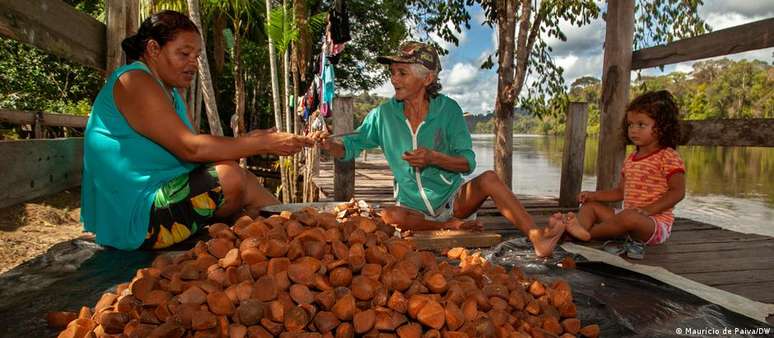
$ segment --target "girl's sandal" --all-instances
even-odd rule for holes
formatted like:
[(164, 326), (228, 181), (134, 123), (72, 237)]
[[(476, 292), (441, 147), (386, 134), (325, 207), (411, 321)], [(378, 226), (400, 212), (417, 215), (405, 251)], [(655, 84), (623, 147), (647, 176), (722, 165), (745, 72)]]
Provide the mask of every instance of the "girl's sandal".
[(605, 242), (604, 241), (602, 248), (605, 252), (615, 255), (620, 255), (626, 252), (626, 247), (624, 242), (616, 240), (609, 240)]
[(626, 247), (626, 253), (627, 257), (631, 259), (640, 260), (644, 259), (645, 249), (645, 243), (633, 240), (628, 240), (624, 246)]

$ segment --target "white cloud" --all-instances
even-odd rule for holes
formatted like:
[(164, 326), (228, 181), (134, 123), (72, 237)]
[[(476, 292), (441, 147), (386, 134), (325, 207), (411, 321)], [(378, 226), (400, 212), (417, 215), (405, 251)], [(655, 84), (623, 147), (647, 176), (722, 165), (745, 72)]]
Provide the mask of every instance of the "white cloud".
[(441, 76), (441, 79), (447, 83), (452, 86), (466, 84), (475, 79), (477, 75), (478, 69), (472, 65), (468, 63), (456, 63), (448, 73), (445, 71), (443, 72), (445, 76)]
[(566, 38), (566, 42), (554, 37), (544, 37), (547, 43), (553, 50), (552, 54), (555, 56), (563, 56), (571, 53), (580, 56), (597, 54), (602, 51), (606, 28), (604, 20), (598, 18), (590, 23), (580, 27), (575, 26), (566, 21), (562, 20), (559, 24)]
[(383, 97), (389, 97), (387, 98), (394, 96), (394, 89), (392, 85), (389, 80), (386, 80), (386, 81), (376, 88), (371, 90), (370, 93), (373, 95), (377, 95)]
[(769, 0), (737, 0), (733, 1), (723, 0), (705, 0), (704, 5), (699, 8), (699, 13), (701, 17), (706, 18), (713, 14), (725, 15), (728, 14), (737, 14), (749, 17), (759, 16), (764, 17), (771, 17), (774, 13), (774, 4)]
[(706, 23), (710, 25), (713, 30), (719, 30), (736, 26), (740, 25), (765, 19), (768, 17), (762, 16), (744, 16), (740, 14), (736, 13), (710, 13), (704, 18)]

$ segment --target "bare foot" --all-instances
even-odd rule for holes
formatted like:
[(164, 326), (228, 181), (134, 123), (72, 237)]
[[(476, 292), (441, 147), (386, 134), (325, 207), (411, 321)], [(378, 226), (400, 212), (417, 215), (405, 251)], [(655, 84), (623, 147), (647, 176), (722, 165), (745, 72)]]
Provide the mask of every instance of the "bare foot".
[(585, 229), (582, 225), (580, 225), (577, 218), (575, 214), (569, 211), (566, 216), (566, 231), (576, 238), (583, 241), (589, 241), (591, 238), (589, 231)]
[(483, 224), (478, 220), (470, 220), (466, 221), (456, 218), (452, 218), (445, 223), (443, 227), (447, 229), (460, 230), (479, 231), (483, 231)]
[(562, 217), (559, 213), (552, 215), (549, 219), (549, 225), (543, 229), (538, 228), (530, 230), (528, 234), (528, 237), (534, 246), (537, 257), (547, 257), (551, 255), (555, 247), (565, 230), (565, 225), (562, 221)]

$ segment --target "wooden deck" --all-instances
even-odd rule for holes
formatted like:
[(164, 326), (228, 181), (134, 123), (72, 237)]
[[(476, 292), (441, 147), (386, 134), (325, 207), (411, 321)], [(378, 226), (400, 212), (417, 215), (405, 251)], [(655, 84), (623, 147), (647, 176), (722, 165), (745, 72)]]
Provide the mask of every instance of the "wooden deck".
[[(706, 285), (742, 296), (755, 301), (774, 304), (774, 238), (751, 234), (744, 234), (722, 229), (716, 226), (687, 219), (678, 218), (673, 226), (673, 231), (669, 240), (663, 245), (648, 248), (644, 261), (631, 261), (636, 264), (659, 266), (673, 273)], [(392, 176), (385, 162), (375, 160), (366, 162), (357, 162), (355, 173), (355, 198), (383, 206), (393, 204)], [(485, 202), (478, 218), (484, 223), (484, 231), (500, 233), (505, 239), (522, 235), (499, 213), (490, 199)], [(558, 211), (568, 211), (559, 208), (557, 198), (517, 195), (540, 227), (546, 225), (548, 216)], [(315, 183), (320, 190), (320, 200), (329, 202), (333, 193), (333, 178), (332, 163), (322, 162), (319, 176), (315, 178)], [(774, 315), (767, 320), (770, 324), (774, 324)], [(592, 247), (598, 247), (599, 243), (585, 244)]]

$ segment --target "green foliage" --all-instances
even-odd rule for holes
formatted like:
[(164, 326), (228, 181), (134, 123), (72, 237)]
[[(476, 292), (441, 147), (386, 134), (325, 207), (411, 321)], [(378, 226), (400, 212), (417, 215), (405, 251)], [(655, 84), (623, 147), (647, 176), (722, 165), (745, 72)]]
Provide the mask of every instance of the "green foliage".
[(299, 35), (299, 31), (296, 24), (293, 11), (289, 7), (281, 7), (273, 8), (265, 25), (265, 30), (271, 38), (275, 47), (277, 50), (278, 55), (282, 55), (290, 47), (291, 43), (297, 40)]
[[(731, 61), (727, 59), (720, 59), (694, 63), (692, 72), (688, 74), (677, 72), (659, 76), (643, 76), (632, 83), (630, 99), (647, 91), (667, 89), (674, 95), (681, 110), (681, 118), (692, 120), (735, 118), (774, 118), (774, 75), (774, 67), (762, 61), (756, 60)], [(566, 95), (569, 101), (588, 102), (589, 108), (588, 134), (599, 134), (601, 81), (592, 77), (583, 77), (574, 81)], [(555, 134), (563, 131), (563, 120), (551, 116), (564, 116), (565, 108), (548, 106), (548, 102), (542, 102), (544, 110), (553, 112), (534, 119), (529, 124), (516, 122), (514, 128), (517, 133)]]
[(100, 73), (93, 69), (70, 62), (58, 57), (44, 53), (36, 48), (10, 39), (0, 38), (0, 79), (0, 108), (15, 110), (37, 110), (49, 112), (82, 115), (88, 114), (90, 110), (90, 105), (102, 84), (102, 77)]
[(363, 93), (354, 97), (353, 107), (354, 109), (353, 116), (354, 114), (354, 126), (356, 127), (360, 125), (365, 117), (372, 109), (376, 107), (387, 99), (383, 97), (368, 94), (367, 92), (363, 92)]
[(712, 30), (698, 15), (698, 8), (703, 4), (703, 0), (638, 0), (635, 4), (635, 10), (636, 14), (634, 36), (634, 50), (667, 43), (706, 33)]
[[(388, 77), (388, 69), (375, 61), (378, 56), (394, 52), (408, 34), (408, 14), (405, 0), (385, 0), (381, 1), (365, 0), (347, 0), (352, 41), (348, 42), (335, 67), (336, 83), (337, 90), (342, 89), (355, 92), (367, 91), (381, 85)], [(326, 0), (316, 4), (321, 8), (329, 8), (332, 1)], [(316, 45), (313, 49), (317, 54), (320, 49), (319, 36), (313, 36)]]

